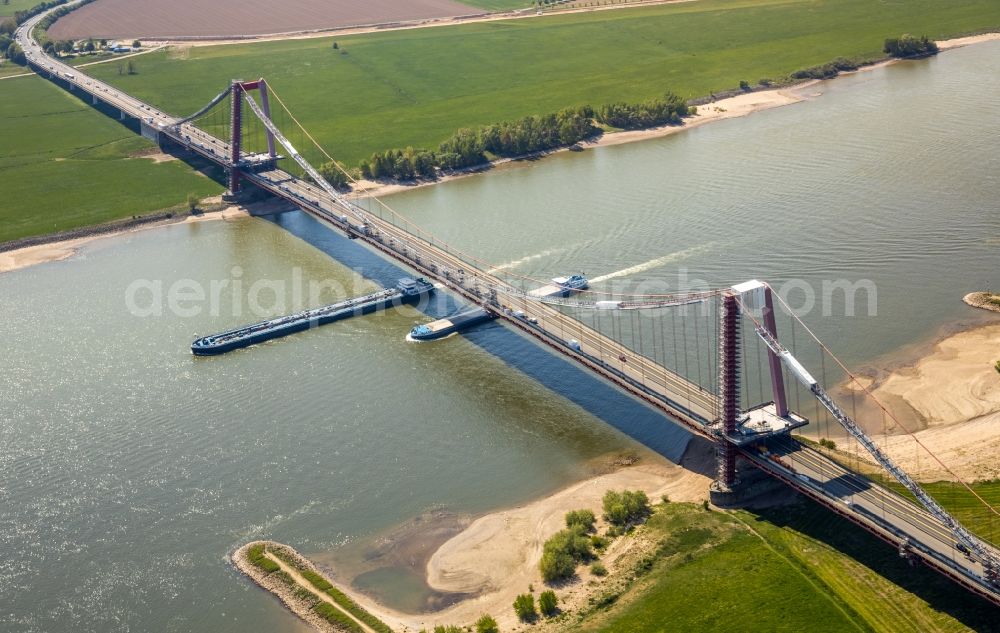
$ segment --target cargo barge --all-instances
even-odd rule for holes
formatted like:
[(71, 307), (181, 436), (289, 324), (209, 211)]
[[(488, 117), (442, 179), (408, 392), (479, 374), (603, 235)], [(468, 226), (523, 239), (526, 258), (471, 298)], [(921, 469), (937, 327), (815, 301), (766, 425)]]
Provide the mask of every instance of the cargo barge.
[(428, 341), (443, 338), (451, 334), (494, 319), (496, 315), (482, 308), (475, 308), (451, 317), (443, 318), (427, 324), (419, 325), (413, 328), (407, 337), (408, 340), (417, 341)]
[(434, 285), (424, 279), (402, 278), (396, 287), (329, 305), (249, 325), (198, 339), (191, 344), (192, 354), (201, 356), (221, 354), (276, 338), (282, 337), (353, 316), (366, 314), (404, 303), (414, 303), (433, 293)]

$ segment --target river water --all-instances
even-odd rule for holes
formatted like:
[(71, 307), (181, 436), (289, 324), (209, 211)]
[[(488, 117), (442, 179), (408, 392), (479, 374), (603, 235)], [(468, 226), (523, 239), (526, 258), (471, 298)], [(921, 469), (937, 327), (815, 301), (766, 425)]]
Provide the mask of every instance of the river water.
[[(0, 334), (4, 343), (0, 397), (0, 631), (298, 631), (304, 627), (225, 563), (229, 550), (251, 538), (273, 538), (327, 558), (429, 510), (475, 513), (528, 500), (587, 474), (610, 454), (638, 450), (635, 437), (675, 460), (686, 445), (686, 434), (496, 324), (431, 346), (405, 343), (404, 332), (427, 317), (414, 310), (400, 310), (344, 322), (217, 358), (193, 358), (187, 348), (194, 337), (250, 321), (251, 298), (230, 288), (270, 279), (271, 287), (325, 281), (317, 302), (363, 292), (375, 282), (388, 284), (402, 272), (297, 212), (276, 218), (178, 225), (97, 242), (75, 258), (0, 276)], [(877, 317), (860, 301), (859, 316), (844, 317), (842, 299), (803, 317), (850, 364), (874, 363), (902, 347), (931, 339), (946, 325), (986, 318), (961, 304), (962, 293), (996, 283), (1000, 252), (1000, 43), (995, 42), (839, 79), (806, 89), (808, 102), (702, 127), (660, 140), (559, 155), (392, 197), (392, 205), (450, 242), (521, 273), (543, 277), (582, 270), (603, 282), (675, 288), (698, 278), (712, 286), (762, 277), (785, 289), (796, 306), (825, 280), (870, 280), (877, 289)], [(167, 309), (169, 287), (209, 287), (226, 279), (216, 301), (181, 301), (193, 315)], [(163, 314), (140, 316), (126, 302), (136, 280), (146, 280), (134, 306), (153, 313), (157, 282), (164, 298)], [(393, 577), (369, 576), (371, 590), (392, 595)], [(273, 304), (266, 289), (254, 296), (272, 314), (294, 306)], [(434, 314), (455, 308), (440, 302), (427, 308)]]

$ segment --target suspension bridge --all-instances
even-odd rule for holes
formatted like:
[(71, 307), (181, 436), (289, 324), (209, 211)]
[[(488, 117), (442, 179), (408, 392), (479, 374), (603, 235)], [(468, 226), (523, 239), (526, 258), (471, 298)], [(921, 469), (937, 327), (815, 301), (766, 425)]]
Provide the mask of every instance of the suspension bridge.
[[(712, 496), (721, 502), (740, 498), (758, 471), (782, 482), (893, 545), (906, 560), (923, 563), (993, 603), (1000, 606), (1000, 551), (989, 541), (970, 531), (899, 465), (899, 450), (892, 454), (875, 440), (878, 423), (857, 416), (859, 408), (897, 431), (905, 429), (790, 310), (774, 304), (780, 299), (765, 282), (753, 281), (725, 288), (660, 295), (616, 295), (593, 289), (572, 298), (542, 298), (532, 291), (544, 283), (462, 252), (370, 196), (360, 203), (346, 198), (297, 150), (272, 115), (278, 109), (336, 170), (337, 162), (301, 127), (265, 80), (233, 81), (203, 108), (186, 118), (170, 115), (45, 54), (31, 34), (44, 12), (21, 25), (15, 35), (33, 69), (95, 104), (114, 109), (123, 121), (138, 121), (139, 133), (158, 142), (176, 144), (226, 170), (229, 196), (237, 197), (247, 186), (280, 197), (386, 256), (434, 280), (467, 301), (492, 312), (516, 330), (614, 384), (716, 446), (718, 470)], [(820, 447), (793, 434), (794, 430), (810, 425), (835, 429), (841, 448)], [(991, 522), (998, 512), (956, 476), (958, 491), (978, 502)], [(912, 435), (911, 450), (948, 469)], [(778, 316), (787, 319), (788, 330), (778, 328)]]

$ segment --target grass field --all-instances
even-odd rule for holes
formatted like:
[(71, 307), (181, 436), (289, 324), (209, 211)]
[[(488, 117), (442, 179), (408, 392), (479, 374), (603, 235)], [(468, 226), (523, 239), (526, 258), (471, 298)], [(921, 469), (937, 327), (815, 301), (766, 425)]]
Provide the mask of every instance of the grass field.
[[(930, 494), (958, 520), (977, 535), (1000, 547), (1000, 517), (991, 512), (965, 488), (958, 484), (947, 482), (937, 482), (922, 485), (926, 491)], [(989, 481), (973, 484), (974, 490), (993, 507), (1000, 508), (1000, 481)], [(885, 484), (903, 495), (913, 498), (899, 483), (886, 481)]]
[(13, 16), (18, 11), (29, 9), (39, 4), (42, 0), (11, 0), (7, 3), (0, 2), (0, 17)]
[(65, 230), (144, 213), (182, 203), (189, 192), (204, 196), (218, 194), (222, 187), (178, 161), (158, 164), (146, 159), (127, 158), (130, 154), (153, 147), (151, 143), (47, 81), (36, 77), (3, 80), (0, 86), (4, 96), (0, 103), (0, 128), (3, 132), (0, 157), (0, 242), (27, 236)]
[[(957, 482), (938, 481), (940, 482), (920, 482), (921, 486), (943, 507), (965, 526), (978, 536), (1000, 547), (1000, 517), (995, 514), (961, 484)], [(880, 468), (868, 462), (859, 463), (851, 454), (842, 450), (834, 450), (820, 449), (828, 456), (848, 468), (861, 473), (873, 481), (892, 490), (919, 506), (917, 499), (902, 485)], [(974, 491), (994, 508), (1000, 508), (1000, 480), (977, 482), (971, 485)], [(797, 436), (798, 440), (819, 449), (819, 444), (808, 438)], [(919, 473), (910, 473), (919, 480)]]
[(598, 606), (579, 623), (575, 622), (568, 629), (595, 632), (625, 632), (741, 630), (766, 631), (884, 631), (913, 632), (988, 630), (997, 610), (929, 570), (910, 568), (893, 550), (852, 525), (810, 502), (754, 514), (744, 511), (710, 513), (689, 504), (671, 504), (659, 510), (645, 529), (658, 537), (663, 545), (650, 570), (608, 606)]
[(174, 113), (193, 113), (233, 77), (266, 77), (304, 125), (340, 160), (352, 165), (377, 150), (408, 146), (432, 148), (458, 128), (553, 111), (567, 106), (647, 99), (670, 89), (688, 98), (738, 86), (738, 81), (777, 77), (842, 56), (879, 56), (884, 38), (909, 32), (941, 37), (1000, 27), (1000, 4), (994, 0), (897, 0), (889, 3), (866, 0), (700, 0), (690, 3), (391, 32), (335, 38), (341, 49), (333, 51), (330, 38), (193, 48), (155, 53), (138, 59), (139, 75), (119, 77), (112, 65), (93, 68), (94, 74)]

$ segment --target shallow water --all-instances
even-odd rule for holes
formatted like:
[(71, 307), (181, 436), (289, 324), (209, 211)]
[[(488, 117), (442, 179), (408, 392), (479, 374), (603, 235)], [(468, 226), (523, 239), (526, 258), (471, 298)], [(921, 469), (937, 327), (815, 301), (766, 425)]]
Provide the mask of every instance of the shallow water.
[[(471, 514), (527, 500), (585, 475), (595, 457), (636, 447), (613, 423), (675, 458), (686, 442), (686, 435), (497, 324), (432, 345), (406, 344), (403, 334), (426, 316), (403, 310), (351, 320), (218, 358), (192, 358), (187, 347), (195, 337), (250, 321), (233, 310), (232, 294), (220, 293), (218, 315), (135, 317), (125, 308), (126, 289), (135, 279), (212, 281), (239, 277), (248, 288), (256, 280), (331, 280), (359, 294), (366, 289), (337, 258), (379, 283), (390, 283), (401, 271), (298, 213), (276, 218), (182, 225), (100, 242), (73, 259), (0, 276), (0, 335), (5, 342), (0, 397), (0, 629), (24, 631), (262, 631), (303, 629), (273, 600), (251, 586), (225, 562), (228, 551), (250, 538), (274, 538), (313, 555), (356, 543), (434, 507)], [(945, 324), (990, 318), (961, 304), (963, 293), (994, 283), (1000, 264), (1000, 100), (1000, 41), (848, 77), (812, 88), (821, 98), (649, 142), (565, 154), (395, 196), (391, 204), (446, 239), (487, 259), (542, 278), (582, 270), (606, 283), (642, 282), (648, 287), (677, 287), (682, 271), (713, 286), (762, 277), (779, 286), (796, 278), (820, 288), (824, 279), (872, 280), (877, 286), (877, 316), (846, 317), (835, 299), (829, 317), (815, 311), (803, 318), (852, 365), (872, 362), (904, 345), (925, 340)], [(374, 592), (404, 601), (418, 594), (410, 582), (369, 576)]]

